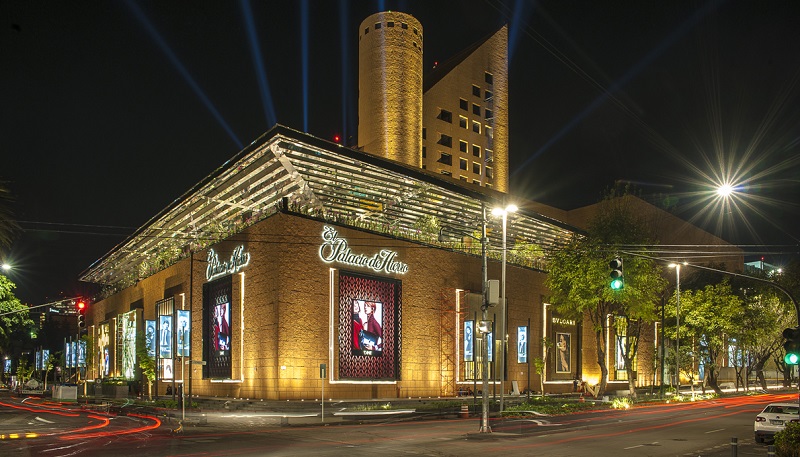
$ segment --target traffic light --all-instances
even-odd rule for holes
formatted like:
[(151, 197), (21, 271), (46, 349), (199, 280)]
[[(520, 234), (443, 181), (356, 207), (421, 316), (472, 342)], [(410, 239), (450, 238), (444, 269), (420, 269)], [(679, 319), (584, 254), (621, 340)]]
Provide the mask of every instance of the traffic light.
[(783, 336), (786, 340), (783, 345), (786, 353), (784, 360), (787, 365), (798, 365), (800, 361), (800, 327), (795, 327), (791, 328), (786, 328), (783, 332)]
[(85, 315), (87, 308), (86, 300), (79, 299), (75, 304), (78, 316), (78, 329), (82, 334), (86, 327)]
[(623, 266), (623, 262), (621, 258), (617, 257), (612, 260), (609, 264), (609, 266), (611, 269), (610, 275), (611, 279), (610, 286), (612, 290), (621, 290), (624, 286)]

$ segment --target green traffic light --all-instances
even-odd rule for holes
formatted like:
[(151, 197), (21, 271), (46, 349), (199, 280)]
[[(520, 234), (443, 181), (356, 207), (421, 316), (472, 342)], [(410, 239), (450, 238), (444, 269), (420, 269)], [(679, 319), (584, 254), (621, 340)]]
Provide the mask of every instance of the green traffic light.
[(786, 354), (784, 360), (787, 365), (797, 365), (800, 361), (800, 354), (796, 353), (791, 353), (791, 352)]
[(616, 278), (618, 279), (613, 279), (610, 284), (611, 289), (614, 290), (621, 290), (623, 287), (623, 283), (622, 279)]

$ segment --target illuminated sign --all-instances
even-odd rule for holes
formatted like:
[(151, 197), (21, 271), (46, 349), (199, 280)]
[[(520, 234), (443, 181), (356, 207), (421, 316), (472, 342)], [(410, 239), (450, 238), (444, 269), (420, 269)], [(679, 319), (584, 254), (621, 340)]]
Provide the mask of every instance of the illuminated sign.
[(233, 252), (227, 261), (220, 261), (217, 253), (212, 249), (209, 250), (207, 258), (208, 265), (206, 272), (207, 281), (226, 275), (235, 273), (250, 263), (250, 253), (244, 251), (244, 246), (240, 244)]
[(517, 332), (517, 340), (518, 344), (517, 357), (517, 363), (527, 363), (528, 355), (528, 337), (527, 339), (528, 330), (527, 326), (519, 326)]
[(572, 326), (576, 325), (576, 324), (575, 320), (566, 319), (555, 317), (552, 318), (552, 323), (560, 325), (565, 325)]
[(397, 253), (388, 249), (383, 249), (378, 253), (371, 256), (353, 253), (345, 239), (339, 237), (338, 233), (333, 227), (325, 226), (322, 233), (323, 242), (320, 247), (319, 251), (319, 255), (322, 260), (327, 263), (331, 263), (336, 262), (351, 266), (369, 268), (377, 272), (384, 272), (390, 274), (397, 273), (404, 274), (408, 272), (408, 265), (396, 260)]

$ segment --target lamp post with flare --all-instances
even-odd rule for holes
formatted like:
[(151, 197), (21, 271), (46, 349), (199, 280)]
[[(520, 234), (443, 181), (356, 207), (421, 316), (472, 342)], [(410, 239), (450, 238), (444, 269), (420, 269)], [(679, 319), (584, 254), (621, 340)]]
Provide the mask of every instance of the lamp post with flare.
[(502, 259), (501, 282), (501, 301), (502, 305), (501, 322), (501, 343), (502, 347), (499, 353), (501, 377), (500, 384), (501, 388), (500, 405), (500, 411), (504, 411), (504, 404), (506, 352), (506, 342), (507, 334), (506, 330), (507, 320), (506, 283), (507, 240), (507, 222), (508, 214), (518, 211), (517, 205), (510, 204), (503, 208), (493, 208), (492, 215), (502, 217)]

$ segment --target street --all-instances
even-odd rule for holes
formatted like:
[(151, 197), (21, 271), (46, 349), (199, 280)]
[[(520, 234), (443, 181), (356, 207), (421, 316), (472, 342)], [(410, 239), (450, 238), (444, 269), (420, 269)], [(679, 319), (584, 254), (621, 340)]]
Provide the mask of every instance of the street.
[(559, 416), (492, 419), (492, 434), (479, 434), (479, 417), (431, 419), (401, 414), (369, 417), (368, 413), (352, 417), (333, 416), (337, 408), (331, 407), (323, 423), (318, 415), (284, 413), (209, 412), (206, 424), (189, 425), (179, 433), (172, 433), (178, 426), (174, 419), (149, 415), (116, 415), (32, 399), (1, 397), (0, 405), (0, 456), (34, 456), (101, 455), (128, 456), (206, 455), (277, 456), (385, 456), (408, 455), (440, 456), (501, 455), (583, 456), (595, 454), (619, 456), (729, 456), (731, 437), (738, 437), (738, 456), (767, 455), (767, 447), (753, 442), (753, 417), (769, 402), (794, 399), (797, 395), (763, 394), (694, 402), (637, 406), (629, 410), (602, 410)]

